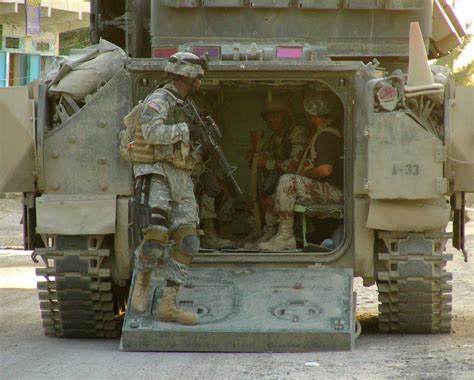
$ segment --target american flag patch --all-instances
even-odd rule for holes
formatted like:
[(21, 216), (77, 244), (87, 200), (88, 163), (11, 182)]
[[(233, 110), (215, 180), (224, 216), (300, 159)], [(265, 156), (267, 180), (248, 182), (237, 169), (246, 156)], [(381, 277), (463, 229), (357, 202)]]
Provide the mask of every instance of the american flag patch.
[(158, 104), (152, 101), (149, 101), (148, 104), (149, 107), (151, 108), (155, 111), (159, 113), (161, 110), (161, 106)]

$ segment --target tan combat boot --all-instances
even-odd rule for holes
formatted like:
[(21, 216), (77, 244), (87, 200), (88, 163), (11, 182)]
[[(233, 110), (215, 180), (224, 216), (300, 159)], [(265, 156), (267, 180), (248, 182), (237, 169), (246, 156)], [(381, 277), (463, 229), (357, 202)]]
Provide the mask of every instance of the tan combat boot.
[(268, 250), (277, 251), (287, 249), (296, 249), (296, 240), (293, 231), (294, 218), (289, 218), (287, 219), (281, 219), (279, 227), (277, 234), (272, 238), (266, 242), (260, 243), (257, 248), (263, 250)]
[(148, 306), (148, 295), (149, 287), (150, 283), (151, 271), (141, 271), (136, 274), (135, 283), (131, 303), (133, 310), (139, 313), (145, 312)]
[(190, 312), (186, 311), (178, 306), (176, 303), (176, 299), (178, 291), (178, 288), (172, 287), (165, 287), (162, 298), (156, 309), (156, 318), (161, 321), (168, 322), (175, 322), (186, 325), (194, 325), (199, 323), (199, 318), (197, 314)]
[(214, 219), (202, 219), (201, 226), (204, 231), (204, 235), (201, 239), (201, 246), (204, 248), (214, 249), (229, 248), (233, 247), (235, 244), (230, 240), (224, 239), (219, 236), (216, 231), (215, 226)]
[(246, 249), (258, 249), (259, 244), (265, 242), (266, 242), (276, 235), (277, 231), (276, 227), (274, 226), (265, 226), (264, 229), (263, 235), (254, 242), (249, 242), (244, 245), (245, 250)]

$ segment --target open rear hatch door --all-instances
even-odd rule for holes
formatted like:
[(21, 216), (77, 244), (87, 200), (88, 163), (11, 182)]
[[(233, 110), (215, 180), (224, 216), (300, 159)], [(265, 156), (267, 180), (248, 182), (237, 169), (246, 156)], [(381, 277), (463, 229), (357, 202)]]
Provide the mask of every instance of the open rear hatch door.
[[(194, 268), (190, 270), (188, 280), (179, 292), (178, 303), (181, 307), (199, 313), (201, 324), (190, 326), (160, 322), (154, 319), (154, 310), (162, 294), (164, 280), (152, 277), (149, 307), (145, 313), (139, 314), (128, 308), (123, 326), (121, 345), (121, 350), (138, 351), (205, 351), (242, 352), (287, 352), (351, 350), (354, 346), (355, 312), (352, 284), (352, 270), (335, 269), (319, 266), (306, 269), (259, 269), (244, 267), (231, 269), (225, 268)], [(130, 295), (133, 291), (135, 279), (134, 275)]]

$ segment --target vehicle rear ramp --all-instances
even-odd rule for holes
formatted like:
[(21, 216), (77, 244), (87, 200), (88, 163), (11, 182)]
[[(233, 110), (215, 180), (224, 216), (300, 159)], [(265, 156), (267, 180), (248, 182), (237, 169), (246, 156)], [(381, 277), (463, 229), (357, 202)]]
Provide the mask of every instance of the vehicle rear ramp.
[(139, 315), (129, 307), (124, 321), (120, 349), (130, 351), (275, 352), (333, 351), (350, 350), (354, 347), (355, 331), (355, 310), (352, 286), (352, 271), (322, 267), (303, 269), (259, 269), (242, 267), (230, 269), (214, 268), (201, 269), (195, 268), (190, 270), (187, 283), (180, 290), (177, 302), (182, 307), (198, 313), (200, 317), (200, 324), (192, 326), (157, 321), (154, 317), (154, 308), (161, 297), (164, 280), (152, 277), (149, 307), (145, 313)]

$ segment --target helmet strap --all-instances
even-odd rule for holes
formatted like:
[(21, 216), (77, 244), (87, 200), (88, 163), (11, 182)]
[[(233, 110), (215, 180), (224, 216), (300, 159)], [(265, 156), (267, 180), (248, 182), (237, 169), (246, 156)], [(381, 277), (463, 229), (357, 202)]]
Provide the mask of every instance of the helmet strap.
[(172, 79), (180, 95), (184, 98), (185, 98), (191, 94), (193, 89), (193, 85), (194, 79), (178, 75), (174, 75), (176, 76)]
[(199, 88), (196, 83), (197, 83), (198, 79), (196, 78), (192, 78), (191, 87), (191, 95), (195, 95), (198, 92)]

